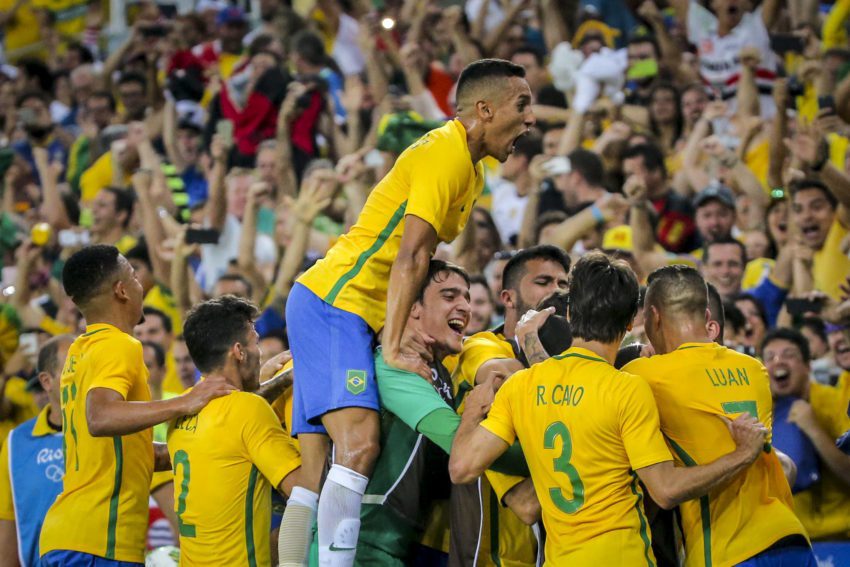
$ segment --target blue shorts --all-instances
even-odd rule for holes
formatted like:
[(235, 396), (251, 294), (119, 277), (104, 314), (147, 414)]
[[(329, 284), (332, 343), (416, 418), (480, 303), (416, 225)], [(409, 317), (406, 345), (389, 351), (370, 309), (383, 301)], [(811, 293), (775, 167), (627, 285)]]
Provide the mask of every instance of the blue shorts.
[(288, 298), (286, 306), (286, 319), (290, 348), (293, 358), (294, 385), (292, 434), (311, 433), (327, 433), (321, 422), (321, 417), (330, 411), (350, 407), (362, 407), (378, 411), (380, 407), (374, 367), (375, 333), (361, 317), (328, 304), (302, 284), (295, 284)]
[(76, 551), (62, 550), (52, 550), (41, 557), (41, 564), (45, 567), (137, 567), (144, 564), (140, 563), (125, 562), (112, 560), (86, 553)]
[(818, 564), (812, 549), (805, 547), (788, 547), (771, 550), (767, 550), (741, 563), (736, 567), (817, 567)]

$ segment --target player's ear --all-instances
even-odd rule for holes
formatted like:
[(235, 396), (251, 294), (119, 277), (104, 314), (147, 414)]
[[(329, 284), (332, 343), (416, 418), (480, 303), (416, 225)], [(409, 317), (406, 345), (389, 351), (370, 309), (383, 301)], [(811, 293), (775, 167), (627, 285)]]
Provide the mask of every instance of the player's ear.
[(411, 318), (415, 319), (417, 320), (421, 318), (424, 309), (420, 301), (416, 301), (413, 305), (411, 312)]
[(710, 340), (715, 341), (719, 338), (720, 334), (720, 326), (717, 321), (709, 320), (706, 324), (707, 335)]
[(502, 302), (505, 307), (515, 307), (516, 305), (514, 301), (514, 290), (503, 289), (500, 293), (500, 298)]
[(119, 279), (113, 285), (113, 292), (116, 297), (120, 300), (124, 300), (128, 299), (127, 291), (123, 281)]
[(235, 342), (232, 346), (230, 350), (234, 358), (238, 362), (242, 362), (245, 357), (245, 351), (243, 346), (240, 342)]
[(476, 112), (479, 118), (485, 121), (492, 120), (493, 114), (492, 108), (489, 102), (484, 100), (480, 100), (476, 102)]

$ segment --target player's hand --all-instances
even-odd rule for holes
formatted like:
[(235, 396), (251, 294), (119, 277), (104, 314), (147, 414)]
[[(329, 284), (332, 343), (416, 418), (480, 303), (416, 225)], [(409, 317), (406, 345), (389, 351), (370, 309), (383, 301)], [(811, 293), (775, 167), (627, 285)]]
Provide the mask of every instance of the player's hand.
[(491, 380), (486, 383), (476, 386), (467, 396), (464, 403), (465, 404), (464, 415), (469, 414), (473, 417), (483, 419), (489, 411), (495, 397), (495, 392), (498, 388), (493, 384), (494, 380)]
[(810, 403), (803, 400), (795, 400), (791, 407), (787, 419), (788, 422), (796, 424), (803, 432), (807, 433), (819, 427)]
[(390, 366), (418, 374), (430, 383), (432, 379), (431, 369), (429, 364), (433, 359), (431, 345), (435, 342), (431, 337), (409, 326), (405, 330), (397, 352), (393, 352), (385, 348), (384, 353), (384, 359)]
[(736, 452), (739, 453), (747, 464), (754, 462), (763, 448), (767, 433), (767, 430), (757, 419), (746, 413), (741, 415), (733, 421), (727, 419), (721, 416), (727, 424), (733, 439), (736, 444)]
[(272, 378), (282, 370), (283, 368), (292, 358), (291, 352), (287, 350), (271, 358), (261, 367), (259, 375), (260, 383), (262, 383)]
[(536, 335), (549, 316), (555, 312), (555, 307), (548, 307), (540, 311), (532, 309), (528, 310), (520, 319), (515, 329), (515, 335), (521, 347), (524, 343), (525, 337), (530, 334)]
[(215, 376), (205, 378), (193, 387), (191, 391), (181, 396), (183, 402), (185, 415), (192, 415), (196, 414), (208, 404), (213, 399), (227, 395), (238, 390), (234, 386), (229, 383), (222, 377), (216, 377)]

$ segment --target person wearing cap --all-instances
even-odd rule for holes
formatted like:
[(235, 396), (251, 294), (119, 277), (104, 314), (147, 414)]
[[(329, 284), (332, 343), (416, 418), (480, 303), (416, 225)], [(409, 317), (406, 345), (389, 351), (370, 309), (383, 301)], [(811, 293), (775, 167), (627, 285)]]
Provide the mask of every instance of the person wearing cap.
[[(697, 194), (693, 201), (693, 206), (695, 210), (695, 222), (698, 234), (702, 242), (706, 244), (722, 238), (731, 237), (736, 218), (735, 199), (731, 189), (718, 183), (712, 183)], [(700, 252), (694, 252), (691, 254), (699, 257)]]
[(236, 65), (243, 53), (243, 40), (248, 30), (248, 23), (245, 13), (241, 8), (234, 6), (226, 6), (217, 13), (215, 20), (218, 39), (195, 46), (191, 52), (200, 59), (206, 69), (212, 70), (222, 78), (229, 78), (233, 72)]
[[(38, 565), (39, 551), (39, 537), (43, 520), (51, 503), (61, 491), (64, 468), (62, 429), (59, 389), (59, 378), (69, 348), (74, 338), (68, 335), (60, 335), (49, 340), (39, 349), (37, 365), (37, 382), (47, 395), (48, 403), (35, 418), (30, 419), (11, 431), (0, 455), (0, 556), (9, 560), (16, 556), (23, 566)], [(27, 503), (23, 511), (14, 503)]]
[(161, 164), (161, 169), (166, 177), (168, 186), (171, 191), (173, 201), (178, 210), (177, 217), (184, 222), (188, 220), (191, 208), (197, 204), (206, 201), (208, 194), (208, 183), (200, 167), (199, 161), (205, 114), (200, 104), (191, 100), (180, 100), (176, 102), (167, 101), (164, 111), (163, 130), (163, 139), (168, 161)]

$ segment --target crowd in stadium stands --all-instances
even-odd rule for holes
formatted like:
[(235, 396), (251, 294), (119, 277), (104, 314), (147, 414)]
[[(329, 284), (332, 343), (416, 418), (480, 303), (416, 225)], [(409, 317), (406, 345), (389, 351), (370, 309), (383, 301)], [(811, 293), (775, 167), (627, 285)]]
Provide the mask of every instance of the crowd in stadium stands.
[[(115, 34), (113, 4), (104, 0), (0, 0), (0, 365), (0, 565), (79, 565), (82, 553), (105, 560), (104, 565), (174, 565), (180, 548), (186, 565), (524, 565), (774, 565), (763, 554), (809, 548), (824, 566), (850, 563), (850, 0), (283, 0), (182, 2), (127, 1), (127, 31)], [(348, 370), (340, 382), (355, 407), (377, 378), (379, 424), (371, 441), (356, 438), (357, 420), (327, 427), (343, 467), (314, 460), (299, 440), (326, 411), (307, 411), (311, 364), (338, 365), (365, 340), (370, 371)], [(588, 375), (606, 385), (625, 366), (652, 386), (618, 383), (609, 389), (629, 401), (617, 419), (649, 420), (665, 437), (623, 432), (621, 452), (599, 476), (581, 467), (590, 443), (608, 443), (600, 431), (555, 421), (530, 448), (521, 427), (536, 431), (521, 404), (605, 412), (612, 408), (579, 386)], [(398, 291), (380, 247), (400, 235), (402, 216), (433, 228), (432, 257), (416, 255), (420, 277), (409, 284), (410, 316), (389, 316)], [(518, 137), (496, 126), (510, 104), (477, 96), (488, 77), (475, 75), (460, 97), (460, 72), (484, 58), (510, 61), (499, 80), (529, 88)], [(311, 319), (326, 307), (353, 318), (328, 352), (309, 348)], [(474, 174), (456, 218), (427, 218), (447, 197), (441, 181), (465, 168)], [(640, 534), (633, 555), (606, 556), (621, 540), (594, 535), (592, 521)], [(377, 351), (385, 310), (389, 340), (417, 342), (402, 330), (417, 329), (421, 358), (403, 363), (396, 344)], [(432, 153), (422, 170), (408, 165), (433, 129), (462, 145)], [(629, 499), (600, 505), (593, 490), (622, 490)], [(410, 168), (410, 197), (386, 200)], [(753, 512), (746, 498), (775, 499), (782, 507)], [(560, 488), (539, 485), (554, 460)], [(710, 413), (746, 418), (700, 426)], [(616, 505), (640, 524), (617, 525)], [(471, 140), (492, 119), (480, 152)], [(525, 400), (516, 374), (537, 387)], [(508, 135), (504, 156), (493, 151), (493, 140)], [(676, 466), (647, 473), (666, 457)], [(734, 528), (731, 509), (750, 519)], [(332, 394), (313, 382), (314, 398)], [(636, 417), (644, 401), (653, 417)], [(329, 502), (355, 502), (329, 512)]]

